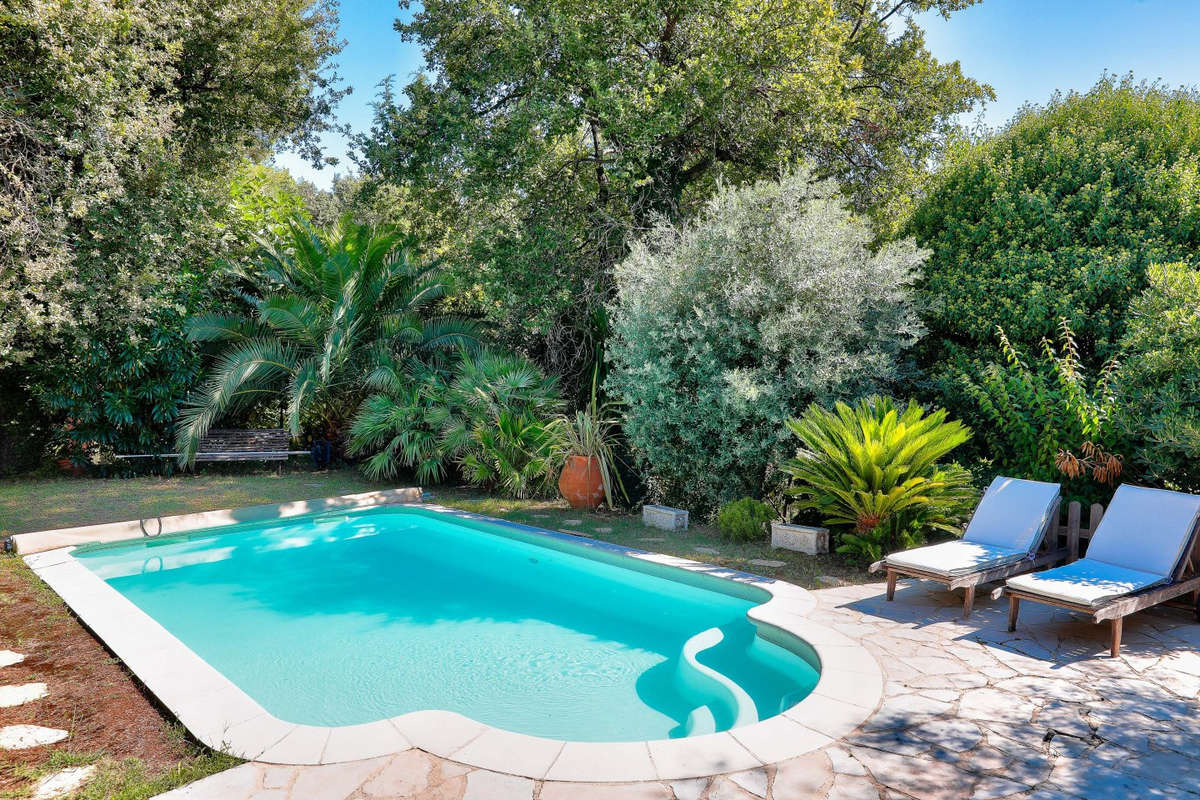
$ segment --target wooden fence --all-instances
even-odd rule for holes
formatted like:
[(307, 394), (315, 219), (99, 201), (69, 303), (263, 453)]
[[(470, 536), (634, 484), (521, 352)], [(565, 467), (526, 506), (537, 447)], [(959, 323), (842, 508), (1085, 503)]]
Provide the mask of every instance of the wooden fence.
[(1071, 561), (1079, 558), (1086, 550), (1086, 545), (1101, 521), (1105, 510), (1103, 505), (1097, 503), (1090, 505), (1086, 527), (1082, 523), (1082, 505), (1077, 500), (1068, 503), (1065, 523), (1060, 520), (1050, 541), (1051, 549), (1066, 547), (1069, 551)]

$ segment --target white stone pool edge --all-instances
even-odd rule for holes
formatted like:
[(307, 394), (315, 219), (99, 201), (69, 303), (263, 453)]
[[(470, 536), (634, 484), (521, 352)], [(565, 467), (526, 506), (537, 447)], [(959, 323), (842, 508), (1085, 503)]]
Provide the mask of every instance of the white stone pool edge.
[[(754, 585), (770, 594), (770, 599), (747, 612), (768, 637), (784, 643), (793, 636), (810, 645), (820, 662), (821, 676), (811, 695), (778, 716), (728, 731), (683, 739), (612, 743), (580, 742), (545, 739), (494, 728), (449, 711), (420, 711), (361, 725), (334, 727), (298, 725), (276, 718), (154, 620), (72, 556), (74, 547), (87, 541), (88, 528), (71, 529), (72, 544), (25, 556), (26, 563), (52, 588), (198, 740), (209, 746), (252, 761), (296, 765), (329, 764), (395, 754), (414, 747), (467, 765), (538, 780), (592, 782), (623, 782), (685, 779), (743, 770), (792, 758), (820, 748), (852, 732), (875, 711), (883, 693), (883, 679), (879, 664), (864, 647), (842, 634), (806, 619), (817, 603), (808, 591), (787, 583), (666, 555), (655, 554), (443, 507), (411, 502), (412, 489), (316, 500), (309, 511), (294, 511), (299, 504), (278, 505), (279, 518), (320, 511), (381, 505), (407, 505), (568, 540), (650, 563)], [(164, 517), (170, 533), (247, 521), (245, 510), (185, 516), (204, 518), (194, 526)], [(93, 527), (106, 529), (90, 541), (112, 541), (123, 524), (127, 539), (141, 537), (143, 528), (136, 522)], [(254, 520), (270, 519), (269, 506), (254, 507)], [(31, 542), (46, 543), (49, 532), (28, 535)], [(211, 522), (211, 514), (227, 514), (225, 522)]]

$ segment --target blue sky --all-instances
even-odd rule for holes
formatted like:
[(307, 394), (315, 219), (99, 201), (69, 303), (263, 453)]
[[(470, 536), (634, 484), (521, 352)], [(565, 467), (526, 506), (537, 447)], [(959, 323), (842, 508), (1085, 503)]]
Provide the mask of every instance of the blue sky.
[[(933, 14), (922, 18), (929, 48), (941, 61), (960, 60), (965, 73), (994, 86), (998, 98), (983, 111), (984, 123), (1001, 125), (1025, 102), (1044, 103), (1056, 89), (1088, 89), (1105, 70), (1119, 75), (1132, 71), (1138, 79), (1161, 79), (1171, 86), (1200, 84), (1200, 0), (986, 0), (945, 20)], [(415, 46), (403, 43), (391, 25), (399, 12), (394, 0), (344, 0), (341, 12), (341, 36), (348, 42), (340, 57), (340, 74), (355, 91), (338, 106), (339, 120), (362, 132), (371, 124), (371, 104), (378, 82), (391, 73), (401, 84), (421, 69), (421, 54)], [(327, 151), (343, 160), (340, 166), (316, 171), (289, 153), (279, 155), (276, 163), (325, 188), (336, 172), (352, 172), (343, 138), (326, 138)]]

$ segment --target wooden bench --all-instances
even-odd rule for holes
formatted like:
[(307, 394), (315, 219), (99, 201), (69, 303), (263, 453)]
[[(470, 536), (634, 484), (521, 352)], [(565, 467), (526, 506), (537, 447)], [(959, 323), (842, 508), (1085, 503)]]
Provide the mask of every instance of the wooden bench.
[[(290, 432), (285, 429), (264, 429), (250, 430), (228, 429), (212, 429), (201, 440), (194, 459), (195, 462), (276, 461), (285, 461), (292, 452), (288, 448), (290, 441)], [(298, 454), (307, 451), (294, 451)]]
[[(287, 429), (212, 429), (201, 440), (194, 458), (195, 462), (286, 461), (290, 455), (310, 455), (308, 450), (288, 450), (291, 434)], [(153, 454), (117, 454), (116, 459), (169, 458), (179, 457), (179, 453), (157, 453)]]

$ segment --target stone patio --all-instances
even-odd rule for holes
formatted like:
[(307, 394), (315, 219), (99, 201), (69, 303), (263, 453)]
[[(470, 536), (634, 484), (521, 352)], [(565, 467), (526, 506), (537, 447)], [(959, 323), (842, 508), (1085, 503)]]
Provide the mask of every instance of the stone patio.
[(882, 664), (887, 680), (881, 706), (856, 732), (806, 756), (745, 771), (703, 779), (633, 784), (588, 784), (535, 781), (466, 766), (418, 751), (358, 762), (312, 767), (286, 767), (249, 763), (159, 797), (163, 800), (363, 800), (370, 798), (428, 798), (450, 800), (807, 800), (877, 800), (881, 798), (1004, 798), (1113, 800), (1200, 798), (1200, 631), (1189, 609), (1155, 608), (1126, 619), (1124, 655), (1114, 660), (1107, 656), (1107, 629), (1062, 610), (1026, 603), (1017, 633), (1006, 633), (1007, 602), (982, 599), (970, 620), (959, 619), (961, 603), (938, 585), (908, 582), (897, 593), (896, 603), (884, 602), (882, 583), (814, 591), (819, 603), (809, 618), (862, 642)]

